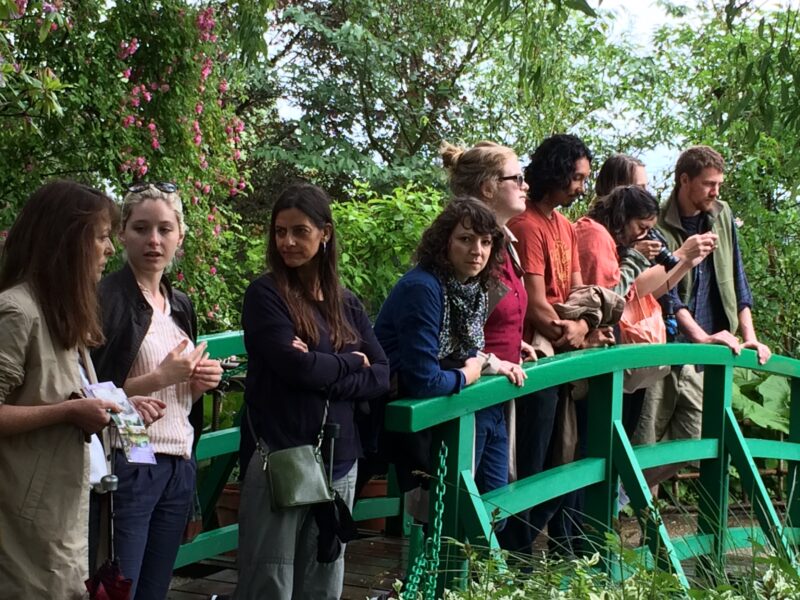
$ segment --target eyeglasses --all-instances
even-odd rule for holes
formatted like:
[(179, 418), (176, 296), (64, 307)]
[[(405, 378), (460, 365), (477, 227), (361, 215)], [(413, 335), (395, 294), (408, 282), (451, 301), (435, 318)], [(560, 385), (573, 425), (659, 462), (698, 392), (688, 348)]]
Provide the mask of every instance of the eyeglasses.
[(499, 181), (510, 180), (514, 180), (519, 188), (522, 188), (525, 182), (523, 174), (518, 174), (514, 175), (499, 177), (498, 179)]
[(152, 187), (153, 187), (162, 192), (167, 193), (174, 193), (178, 191), (178, 187), (176, 184), (169, 182), (140, 182), (132, 185), (126, 190), (130, 193), (137, 193), (142, 192)]

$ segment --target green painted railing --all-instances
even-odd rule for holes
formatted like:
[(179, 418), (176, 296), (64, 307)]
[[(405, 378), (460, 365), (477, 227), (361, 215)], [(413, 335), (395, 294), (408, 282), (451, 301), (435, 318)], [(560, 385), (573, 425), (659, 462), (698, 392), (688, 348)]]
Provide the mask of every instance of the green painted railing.
[[(650, 516), (642, 521), (652, 562), (673, 572), (688, 586), (680, 560), (706, 555), (722, 563), (727, 551), (751, 545), (753, 541), (770, 544), (780, 552), (793, 557), (790, 541), (800, 537), (799, 531), (781, 524), (752, 459), (773, 458), (789, 462), (789, 491), (793, 488), (800, 457), (800, 361), (776, 355), (765, 365), (758, 365), (755, 352), (747, 349), (736, 357), (726, 347), (691, 344), (635, 345), (575, 352), (526, 365), (528, 377), (522, 390), (511, 385), (504, 377), (485, 377), (457, 395), (420, 400), (399, 400), (387, 406), (386, 427), (392, 430), (409, 433), (433, 428), (434, 450), (443, 442), (449, 447), (442, 535), (494, 550), (498, 547), (491, 520), (508, 516), (579, 488), (586, 488), (585, 519), (587, 534), (597, 548), (605, 547), (605, 533), (610, 532), (616, 515), (618, 482), (622, 480), (635, 512)], [(538, 390), (578, 379), (589, 379), (587, 457), (535, 475), (482, 495), (478, 491), (472, 475), (474, 412)], [(624, 369), (678, 364), (704, 364), (705, 368), (704, 405), (702, 439), (666, 442), (633, 449), (622, 426), (622, 377)], [(790, 432), (786, 442), (744, 438), (731, 409), (731, 391), (734, 366), (786, 376), (791, 382)], [(701, 460), (698, 534), (672, 540), (658, 516), (642, 474), (644, 468)], [(235, 459), (239, 437), (237, 428), (202, 435), (197, 451), (199, 460), (213, 458), (211, 472), (201, 486), (202, 505), (212, 507)], [(176, 565), (183, 565), (236, 548), (237, 529), (235, 525), (202, 533), (194, 542), (182, 546)], [(728, 528), (729, 464), (735, 465), (750, 500), (760, 529)], [(402, 503), (390, 486), (389, 498), (358, 501), (353, 513), (356, 519), (402, 515)], [(240, 332), (206, 337), (213, 357), (244, 353)], [(463, 561), (458, 550), (454, 547), (444, 550), (442, 569), (449, 579), (456, 576)], [(800, 523), (800, 504), (794, 495), (786, 499), (788, 523)], [(603, 556), (609, 566), (615, 561), (609, 549)]]
[[(672, 571), (688, 586), (680, 560), (707, 554), (723, 565), (725, 552), (751, 544), (753, 539), (768, 543), (785, 556), (793, 557), (789, 543), (796, 531), (781, 524), (753, 460), (754, 456), (789, 460), (789, 482), (794, 482), (800, 455), (800, 361), (776, 355), (765, 365), (758, 365), (755, 352), (748, 350), (736, 357), (726, 347), (691, 344), (625, 346), (569, 353), (525, 367), (528, 377), (523, 391), (515, 388), (502, 377), (485, 377), (456, 396), (396, 401), (387, 407), (386, 424), (391, 431), (412, 432), (433, 428), (433, 449), (443, 441), (449, 448), (443, 536), (469, 541), (475, 546), (486, 546), (490, 552), (499, 548), (491, 527), (492, 519), (504, 518), (582, 487), (586, 489), (585, 532), (595, 549), (606, 548), (605, 534), (612, 531), (612, 521), (616, 515), (618, 482), (622, 480), (636, 514), (649, 516), (641, 519), (652, 558), (660, 567)], [(538, 390), (578, 379), (589, 379), (587, 454), (583, 459), (535, 475), (482, 495), (476, 489), (472, 471), (474, 412)], [(669, 442), (633, 448), (622, 426), (622, 378), (624, 369), (679, 364), (704, 364), (705, 373), (702, 439)], [(744, 438), (730, 406), (734, 366), (786, 376), (791, 380), (791, 418), (788, 442)], [(696, 460), (701, 461), (698, 535), (671, 540), (653, 504), (641, 469)], [(735, 465), (760, 527), (757, 536), (749, 530), (728, 528), (729, 464)], [(441, 566), (448, 578), (457, 577), (462, 559), (458, 548), (451, 547)], [(795, 496), (787, 498), (788, 523), (800, 523), (800, 507)], [(608, 548), (603, 557), (610, 567), (615, 559)]]

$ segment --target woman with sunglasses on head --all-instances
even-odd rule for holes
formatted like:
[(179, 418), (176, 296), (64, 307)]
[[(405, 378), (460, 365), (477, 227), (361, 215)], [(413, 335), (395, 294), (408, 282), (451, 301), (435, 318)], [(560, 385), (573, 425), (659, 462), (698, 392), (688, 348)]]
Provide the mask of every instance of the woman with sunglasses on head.
[[(516, 239), (505, 224), (513, 217), (525, 211), (528, 186), (524, 180), (517, 155), (510, 148), (485, 140), (468, 149), (444, 142), (440, 149), (444, 168), (448, 171), (450, 187), (454, 194), (470, 195), (484, 202), (494, 213), (498, 225), (506, 236), (504, 261), (497, 271), (497, 281), (489, 287), (491, 311), (484, 327), (485, 346), (481, 349), (488, 354), (492, 354), (502, 361), (499, 372), (507, 376), (514, 385), (522, 386), (526, 377), (520, 365), (522, 358), (534, 359), (533, 348), (523, 341), (523, 324), (528, 298), (522, 278), (522, 269), (512, 243)], [(478, 489), (484, 493), (508, 484), (508, 450), (509, 444), (504, 403), (480, 410), (475, 416), (475, 478)]]
[(242, 312), (244, 339), (249, 361), (245, 387), (246, 414), (242, 421), (240, 463), (244, 477), (239, 515), (238, 584), (234, 598), (242, 599), (299, 600), (305, 599), (332, 600), (341, 597), (344, 575), (344, 544), (324, 544), (325, 533), (330, 531), (325, 519), (330, 503), (279, 508), (274, 502), (265, 456), (269, 453), (317, 443), (323, 423), (339, 425), (332, 458), (326, 441), (323, 456), (335, 490), (347, 506), (352, 509), (361, 444), (355, 422), (357, 407), (388, 392), (388, 364), (360, 301), (341, 285), (338, 274), (336, 236), (328, 194), (311, 184), (294, 184), (282, 192), (272, 210), (267, 250), (268, 272), (251, 283), (246, 292)]
[[(416, 251), (417, 264), (396, 283), (383, 305), (375, 323), (375, 332), (388, 356), (398, 397), (424, 398), (456, 394), (479, 379), (483, 373), (498, 374), (498, 365), (490, 363), (481, 351), (485, 346), (484, 326), (489, 313), (489, 288), (499, 267), (503, 263), (505, 239), (493, 213), (485, 203), (468, 196), (461, 196), (452, 200), (424, 233)], [(395, 464), (401, 490), (410, 493), (409, 510), (418, 520), (427, 521), (426, 492), (429, 481), (414, 472), (432, 473), (430, 462), (431, 431), (425, 430), (416, 434), (404, 435), (384, 433), (384, 445), (391, 461)], [(516, 383), (523, 379), (517, 364), (505, 363), (506, 375)]]
[(123, 574), (133, 579), (131, 597), (145, 600), (166, 598), (173, 566), (194, 497), (196, 465), (192, 453), (202, 426), (202, 402), (197, 402), (205, 392), (216, 387), (223, 372), (218, 361), (208, 359), (204, 343), (195, 346), (197, 330), (196, 315), (188, 296), (172, 288), (166, 273), (184, 239), (185, 229), (181, 200), (175, 185), (168, 183), (142, 183), (131, 187), (123, 200), (120, 239), (128, 258), (122, 269), (104, 278), (100, 284), (100, 298), (106, 343), (92, 353), (100, 380), (111, 380), (129, 395), (146, 394), (160, 399), (166, 404), (165, 415), (148, 429), (157, 464), (134, 464), (128, 462), (123, 452), (116, 452), (114, 471), (119, 479), (119, 488), (114, 494), (114, 536)]
[(71, 181), (54, 181), (37, 190), (27, 201), (10, 230), (2, 251), (0, 267), (0, 496), (0, 584), (3, 598), (56, 598), (69, 600), (84, 598), (87, 574), (88, 438), (109, 423), (109, 411), (119, 412), (115, 402), (83, 398), (81, 392), (92, 369), (85, 348), (102, 342), (103, 334), (97, 310), (96, 288), (106, 262), (114, 251), (110, 237), (118, 212), (112, 201), (100, 191)]

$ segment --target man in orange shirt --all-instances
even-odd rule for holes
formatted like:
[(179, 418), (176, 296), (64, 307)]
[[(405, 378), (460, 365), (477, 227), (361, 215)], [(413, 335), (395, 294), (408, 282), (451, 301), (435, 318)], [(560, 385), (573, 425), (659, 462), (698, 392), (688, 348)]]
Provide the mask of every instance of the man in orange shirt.
[[(605, 329), (591, 330), (586, 320), (561, 320), (552, 305), (565, 301), (574, 287), (582, 284), (575, 234), (571, 224), (557, 209), (569, 206), (582, 196), (591, 171), (591, 153), (584, 143), (575, 136), (561, 134), (545, 139), (534, 152), (524, 172), (529, 188), (526, 211), (509, 222), (508, 227), (518, 240), (517, 249), (524, 272), (524, 281), (528, 296), (525, 324), (524, 339), (530, 343), (536, 331), (549, 340), (557, 352), (613, 343), (613, 334)], [(516, 400), (516, 447), (517, 473), (519, 480), (544, 470), (550, 449), (560, 388), (555, 386)], [(551, 539), (561, 541), (571, 538), (572, 517), (557, 515), (564, 504), (575, 506), (572, 495), (537, 506), (511, 520), (498, 536), (503, 547), (512, 551), (530, 552), (532, 541), (550, 520), (549, 532)]]

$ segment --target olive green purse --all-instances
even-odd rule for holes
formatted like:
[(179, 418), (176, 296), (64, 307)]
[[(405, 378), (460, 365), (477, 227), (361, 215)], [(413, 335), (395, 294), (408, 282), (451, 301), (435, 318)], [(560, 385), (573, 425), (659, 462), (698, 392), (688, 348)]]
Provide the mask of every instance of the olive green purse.
[(304, 445), (268, 452), (261, 440), (257, 437), (248, 411), (246, 416), (249, 428), (263, 462), (263, 469), (268, 479), (271, 492), (272, 506), (277, 509), (285, 509), (310, 505), (333, 501), (334, 497), (325, 469), (321, 449), (323, 438), (323, 429), (327, 419), (329, 400), (326, 401), (322, 422), (316, 445)]

